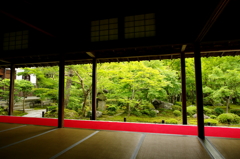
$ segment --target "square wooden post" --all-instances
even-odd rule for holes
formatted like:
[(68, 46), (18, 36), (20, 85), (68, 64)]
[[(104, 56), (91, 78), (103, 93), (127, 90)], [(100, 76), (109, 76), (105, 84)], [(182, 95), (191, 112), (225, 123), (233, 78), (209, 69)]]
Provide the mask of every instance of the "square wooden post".
[(10, 80), (9, 97), (9, 109), (8, 114), (9, 116), (13, 115), (14, 100), (14, 88), (15, 74), (15, 65), (13, 64), (11, 64)]
[(97, 89), (97, 71), (96, 73), (97, 66), (97, 62), (96, 58), (93, 58), (92, 71), (92, 120), (96, 120), (96, 105)]
[(201, 63), (201, 62), (200, 43), (195, 43), (194, 49), (194, 53), (195, 69), (195, 76), (196, 86), (197, 104), (197, 114), (198, 132), (198, 137), (202, 139), (206, 138), (205, 137), (204, 128), (204, 122), (203, 105), (203, 98), (202, 81)]
[(58, 128), (63, 128), (64, 126), (64, 88), (65, 72), (65, 63), (63, 55), (61, 55), (61, 58), (59, 62), (59, 86), (58, 99), (59, 97), (58, 104)]
[(185, 62), (185, 53), (183, 52), (181, 52), (181, 74), (182, 90), (182, 122), (185, 126), (187, 123), (187, 117), (186, 102), (186, 77)]

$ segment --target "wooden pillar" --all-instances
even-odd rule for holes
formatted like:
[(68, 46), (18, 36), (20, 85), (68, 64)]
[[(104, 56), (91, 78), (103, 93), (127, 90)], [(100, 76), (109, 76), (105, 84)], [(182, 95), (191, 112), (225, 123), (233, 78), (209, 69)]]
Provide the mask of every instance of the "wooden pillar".
[(97, 62), (96, 58), (93, 58), (92, 71), (92, 120), (96, 120), (96, 104), (97, 88), (97, 78), (96, 80), (97, 76), (97, 71), (96, 73), (97, 66)]
[(202, 81), (201, 64), (200, 43), (196, 43), (194, 47), (194, 51), (195, 69), (195, 76), (196, 86), (197, 104), (197, 114), (198, 132), (198, 137), (202, 139), (206, 138), (205, 137), (204, 130), (204, 122), (203, 105), (203, 98)]
[(58, 99), (59, 97), (58, 106), (58, 128), (63, 128), (64, 126), (64, 88), (65, 72), (65, 62), (63, 56), (62, 56), (59, 62), (59, 92)]
[(9, 116), (13, 115), (14, 98), (14, 88), (15, 74), (15, 65), (13, 64), (11, 64), (10, 80), (9, 97), (9, 109), (8, 114)]
[(182, 121), (185, 126), (187, 123), (187, 117), (186, 102), (186, 77), (185, 62), (185, 53), (183, 52), (181, 52), (181, 74), (182, 90)]

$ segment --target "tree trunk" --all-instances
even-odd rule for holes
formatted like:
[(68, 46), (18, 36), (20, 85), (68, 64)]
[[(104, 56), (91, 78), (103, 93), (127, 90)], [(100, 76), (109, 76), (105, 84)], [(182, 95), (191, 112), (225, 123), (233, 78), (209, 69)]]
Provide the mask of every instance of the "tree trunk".
[(131, 104), (127, 103), (128, 115), (129, 116), (130, 116), (131, 108), (130, 110), (130, 105)]
[(132, 93), (132, 99), (136, 98), (135, 97), (135, 90), (133, 88)]
[(85, 114), (85, 109), (87, 100), (88, 94), (85, 94), (84, 96), (84, 100), (82, 108), (82, 115), (84, 118)]
[(25, 113), (25, 97), (23, 97), (23, 113)]
[(73, 74), (73, 69), (71, 68), (69, 68), (68, 76), (70, 76), (67, 78), (66, 87), (65, 91), (66, 90), (65, 96), (65, 100), (64, 107), (66, 108), (68, 104), (69, 100), (71, 87), (72, 81), (71, 75)]
[(226, 113), (228, 113), (229, 108), (230, 110), (229, 104), (230, 106), (230, 102), (232, 98), (231, 94), (227, 100), (226, 105)]
[(43, 109), (43, 101), (41, 99), (41, 106)]
[(175, 101), (175, 96), (172, 96), (172, 102), (174, 105)]

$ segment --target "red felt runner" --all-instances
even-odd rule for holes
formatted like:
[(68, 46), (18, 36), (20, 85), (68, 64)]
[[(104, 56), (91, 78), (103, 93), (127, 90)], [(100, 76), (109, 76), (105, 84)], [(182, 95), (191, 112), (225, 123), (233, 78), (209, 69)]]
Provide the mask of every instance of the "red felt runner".
[[(137, 132), (158, 133), (166, 134), (187, 135), (192, 135), (197, 136), (197, 126), (184, 125), (180, 125), (158, 124), (136, 123), (119, 122), (101, 121), (99, 121), (74, 120), (73, 120), (68, 119), (64, 120), (64, 127), (77, 128), (93, 129), (104, 130), (129, 131)], [(58, 122), (58, 119), (44, 118), (23, 117), (7, 116), (0, 116), (0, 122), (6, 123), (29, 124), (34, 125), (53, 126), (57, 126)], [(206, 136), (217, 137), (236, 138), (240, 138), (240, 128), (218, 127), (210, 127), (206, 126), (205, 129), (205, 134)]]

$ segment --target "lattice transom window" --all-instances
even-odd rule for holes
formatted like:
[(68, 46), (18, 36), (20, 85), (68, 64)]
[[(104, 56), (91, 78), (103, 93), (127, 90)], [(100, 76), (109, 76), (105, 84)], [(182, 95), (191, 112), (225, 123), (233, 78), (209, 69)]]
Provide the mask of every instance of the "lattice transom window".
[(144, 14), (140, 15), (130, 16), (125, 17), (125, 37), (126, 39), (133, 38), (150, 37), (155, 36), (156, 33), (155, 28), (155, 15), (154, 13), (150, 13), (148, 14)]
[(28, 47), (28, 36), (29, 34), (27, 30), (25, 31), (20, 31), (16, 32), (4, 33), (3, 50), (10, 50), (27, 49)]
[(93, 42), (104, 41), (113, 40), (117, 40), (118, 38), (118, 19), (116, 18), (111, 18), (113, 19), (108, 19), (93, 21), (91, 23), (91, 41)]

